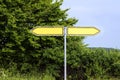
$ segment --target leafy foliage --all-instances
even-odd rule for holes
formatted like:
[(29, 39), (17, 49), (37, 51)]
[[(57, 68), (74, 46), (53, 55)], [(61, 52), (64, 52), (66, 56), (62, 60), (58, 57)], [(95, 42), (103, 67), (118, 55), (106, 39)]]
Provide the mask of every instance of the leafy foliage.
[[(60, 7), (62, 4), (63, 0), (56, 0), (54, 3), (53, 0), (13, 0), (0, 0), (0, 67), (5, 67), (3, 68), (7, 69), (11, 67), (11, 65), (16, 64), (16, 66), (15, 70), (19, 70), (22, 73), (30, 72), (30, 71), (35, 69), (35, 68), (42, 73), (43, 72), (50, 72), (52, 76), (53, 75), (57, 77), (60, 77), (61, 70), (63, 69), (63, 37), (44, 37), (46, 36), (41, 37), (37, 37), (30, 33), (30, 29), (34, 28), (36, 26), (51, 26), (62, 25), (67, 26), (75, 24), (78, 21), (74, 18), (68, 18), (66, 12), (69, 9), (63, 10), (61, 10)], [(78, 43), (77, 42), (74, 44), (77, 48), (77, 45), (82, 44), (83, 46), (82, 42), (83, 38), (79, 38), (75, 37), (77, 38), (68, 38), (68, 40), (77, 39)], [(68, 45), (70, 44), (71, 45), (73, 43), (69, 42)], [(69, 49), (68, 52), (70, 52)]]
[[(73, 25), (78, 21), (74, 18), (68, 18), (68, 15), (65, 13), (69, 10), (68, 9), (64, 10), (61, 10), (60, 7), (62, 4), (63, 0), (55, 0), (55, 2), (52, 1), (54, 0), (0, 0), (0, 68), (3, 68), (8, 70), (15, 74), (19, 72), (23, 74), (25, 74), (31, 72), (37, 72), (44, 76), (47, 74), (54, 77), (58, 80), (62, 80), (63, 78), (63, 55), (64, 57), (63, 50), (63, 37), (50, 37), (42, 36), (43, 37), (34, 36), (31, 32), (30, 34), (30, 29), (34, 28), (36, 26), (54, 26), (58, 25), (69, 26)], [(90, 49), (86, 48), (86, 46), (83, 42), (84, 37), (67, 37), (67, 59), (68, 79), (71, 80), (87, 80), (90, 76), (94, 77), (98, 76), (102, 76), (106, 74), (114, 76), (119, 76), (120, 69), (119, 65), (120, 61), (120, 58), (119, 51), (107, 51), (104, 49)]]

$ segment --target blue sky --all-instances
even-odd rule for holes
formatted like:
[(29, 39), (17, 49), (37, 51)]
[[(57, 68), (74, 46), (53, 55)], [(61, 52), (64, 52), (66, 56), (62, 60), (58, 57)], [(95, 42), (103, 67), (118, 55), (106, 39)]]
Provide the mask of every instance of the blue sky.
[(84, 41), (85, 44), (89, 44), (90, 47), (101, 47), (112, 48), (116, 48), (120, 49), (120, 19), (120, 0), (64, 0), (63, 4), (61, 8), (64, 9), (69, 8), (71, 9), (67, 12), (69, 16), (70, 17), (74, 17), (78, 19), (79, 20), (75, 26), (94, 26), (101, 30), (102, 31), (98, 34), (94, 36), (86, 37), (86, 39)]

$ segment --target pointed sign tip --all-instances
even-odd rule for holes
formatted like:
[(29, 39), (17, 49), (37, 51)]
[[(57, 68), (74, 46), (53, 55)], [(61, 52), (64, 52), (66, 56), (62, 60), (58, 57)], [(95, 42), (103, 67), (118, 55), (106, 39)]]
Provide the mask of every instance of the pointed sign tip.
[(99, 32), (100, 34), (100, 30), (98, 28), (94, 27), (93, 27), (95, 31), (95, 34), (94, 35), (98, 34)]

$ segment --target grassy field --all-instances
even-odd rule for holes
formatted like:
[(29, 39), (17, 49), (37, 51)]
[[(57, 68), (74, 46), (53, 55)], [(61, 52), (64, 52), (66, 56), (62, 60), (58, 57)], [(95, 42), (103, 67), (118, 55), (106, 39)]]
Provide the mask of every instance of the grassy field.
[(101, 78), (97, 77), (99, 78), (91, 78), (88, 80), (120, 80), (120, 78), (108, 77), (110, 78)]
[(15, 76), (2, 76), (1, 75), (0, 80), (56, 80), (54, 78), (48, 75), (47, 75), (43, 77), (36, 75), (38, 76), (33, 75), (35, 76), (29, 75), (25, 76), (21, 75), (23, 76), (17, 75), (13, 75)]
[[(55, 80), (52, 76), (46, 75), (43, 77), (42, 77), (39, 75), (21, 75), (17, 74), (13, 76), (2, 75), (0, 76), (0, 80)], [(112, 78), (108, 77), (104, 77), (102, 78), (96, 77), (98, 78), (90, 78), (87, 80), (120, 80), (120, 77), (119, 79), (117, 78), (110, 77)]]
[(1, 69), (0, 72), (0, 80), (55, 80), (54, 77), (50, 76), (51, 75), (47, 75), (45, 74), (46, 75), (42, 75), (39, 73), (35, 72), (35, 73), (21, 74), (17, 72), (15, 73), (13, 73), (7, 70)]
[[(12, 77), (0, 77), (0, 80), (55, 80), (55, 79), (49, 76), (47, 76), (42, 79), (39, 77), (39, 78), (34, 76), (32, 77), (20, 77), (14, 76)], [(120, 79), (116, 78), (110, 78), (108, 79), (104, 78), (106, 79), (102, 78), (92, 78), (88, 80), (120, 80)]]

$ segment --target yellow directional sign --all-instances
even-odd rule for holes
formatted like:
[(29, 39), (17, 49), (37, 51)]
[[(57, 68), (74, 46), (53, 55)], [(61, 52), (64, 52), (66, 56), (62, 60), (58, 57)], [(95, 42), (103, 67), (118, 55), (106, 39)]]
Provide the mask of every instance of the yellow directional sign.
[(100, 32), (97, 28), (93, 27), (69, 27), (68, 30), (68, 34), (67, 32), (68, 36), (81, 36), (94, 35)]
[(33, 34), (37, 35), (38, 36), (63, 36), (63, 27), (37, 27), (31, 30)]
[(31, 32), (36, 35), (39, 36), (64, 36), (64, 80), (68, 79), (67, 78), (67, 64), (66, 59), (67, 61), (66, 57), (67, 59), (66, 55), (66, 51), (67, 53), (66, 48), (66, 38), (67, 34), (69, 36), (81, 36), (94, 35), (100, 32), (97, 28), (93, 27), (67, 27), (69, 28), (65, 27), (38, 27), (33, 29), (32, 28)]
[(63, 36), (64, 34), (64, 33), (68, 35), (66, 36), (85, 36), (94, 35), (100, 32), (97, 28), (93, 27), (70, 27), (66, 28), (66, 33), (64, 31), (64, 27), (37, 27), (35, 28), (34, 28), (31, 30), (33, 34), (37, 35), (38, 36)]

